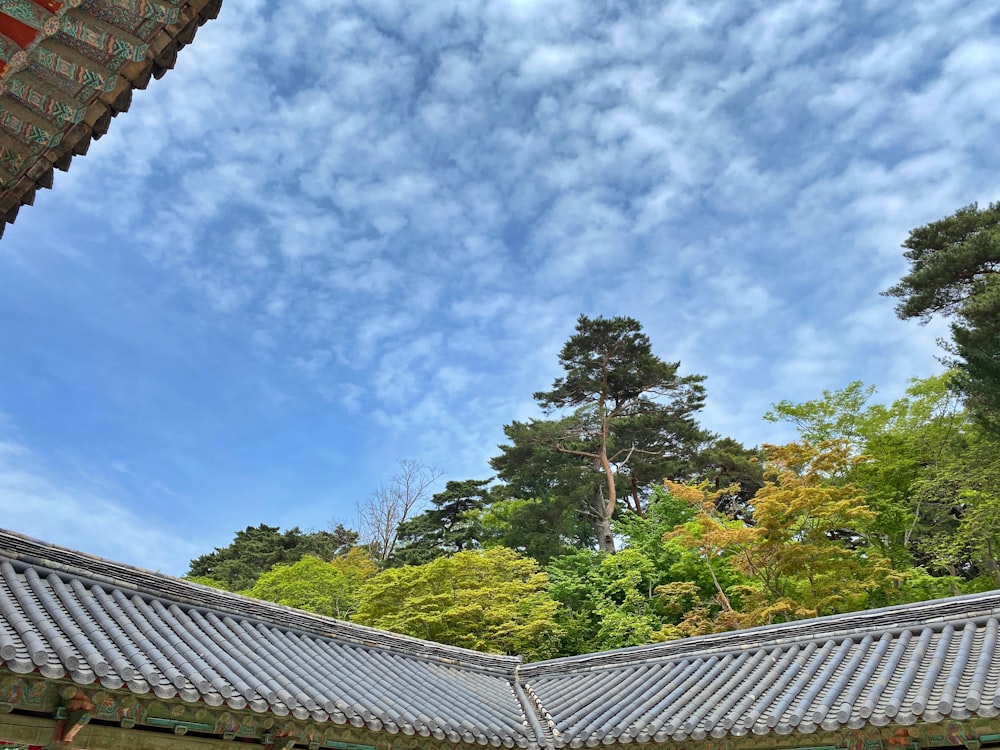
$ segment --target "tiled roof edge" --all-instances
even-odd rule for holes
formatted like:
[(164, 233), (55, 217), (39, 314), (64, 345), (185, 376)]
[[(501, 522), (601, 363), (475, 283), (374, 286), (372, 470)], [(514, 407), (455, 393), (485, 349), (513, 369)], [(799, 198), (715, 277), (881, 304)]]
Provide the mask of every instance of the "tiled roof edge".
[(680, 639), (657, 644), (639, 646), (523, 664), (519, 669), (519, 675), (527, 679), (545, 674), (561, 673), (627, 666), (659, 659), (668, 659), (695, 653), (701, 654), (740, 650), (827, 638), (842, 638), (862, 633), (898, 631), (918, 626), (923, 627), (983, 619), (1000, 614), (1000, 590), (836, 615)]
[(42, 541), (0, 528), (0, 554), (17, 563), (69, 574), (101, 584), (111, 585), (127, 591), (205, 610), (234, 615), (256, 621), (269, 627), (286, 628), (351, 644), (403, 653), (407, 655), (501, 674), (513, 681), (522, 657), (491, 654), (437, 643), (323, 616), (225, 591), (164, 574), (112, 561)]
[[(130, 108), (134, 90), (145, 89), (152, 78), (158, 79), (175, 66), (178, 51), (191, 42), (202, 25), (218, 16), (223, 0), (172, 0), (180, 9), (180, 16), (175, 23), (164, 23), (145, 43), (148, 49), (143, 59), (129, 62), (117, 72), (118, 82), (111, 91), (97, 91), (87, 99), (77, 102), (87, 110), (83, 119), (61, 133), (59, 143), (42, 148), (38, 153), (26, 153), (27, 164), (13, 175), (9, 184), (0, 186), (0, 238), (8, 224), (13, 224), (22, 206), (33, 205), (38, 190), (53, 188), (55, 170), (67, 171), (74, 157), (86, 154), (92, 142), (106, 134), (113, 118)], [(60, 127), (59, 123), (50, 122), (51, 127)], [(16, 146), (15, 150), (28, 145), (23, 143)], [(9, 137), (0, 127), (0, 134)]]

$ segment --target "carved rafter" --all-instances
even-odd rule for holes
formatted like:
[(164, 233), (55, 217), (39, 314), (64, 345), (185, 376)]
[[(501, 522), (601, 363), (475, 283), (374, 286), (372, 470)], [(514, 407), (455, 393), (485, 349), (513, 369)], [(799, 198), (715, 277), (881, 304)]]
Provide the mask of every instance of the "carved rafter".
[(0, 236), (5, 224), (13, 221), (21, 204), (30, 204), (38, 187), (51, 187), (53, 166), (66, 170), (73, 154), (84, 153), (91, 138), (99, 138), (107, 129), (112, 116), (128, 109), (133, 88), (144, 88), (152, 76), (157, 78), (174, 65), (178, 49), (191, 41), (199, 25), (218, 14), (222, 0), (94, 0), (85, 4), (82, 0), (0, 0)]

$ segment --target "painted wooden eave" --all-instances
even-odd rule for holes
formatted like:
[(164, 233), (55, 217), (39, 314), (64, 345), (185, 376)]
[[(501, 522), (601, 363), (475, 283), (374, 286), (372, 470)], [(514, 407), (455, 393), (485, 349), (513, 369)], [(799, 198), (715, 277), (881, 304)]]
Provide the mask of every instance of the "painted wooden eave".
[(0, 0), (0, 237), (6, 225), (14, 221), (22, 205), (32, 205), (38, 188), (52, 188), (55, 170), (67, 171), (74, 156), (86, 155), (92, 141), (106, 134), (113, 118), (130, 107), (133, 90), (146, 88), (152, 78), (158, 79), (174, 66), (179, 49), (192, 42), (199, 27), (218, 15), (223, 0)]

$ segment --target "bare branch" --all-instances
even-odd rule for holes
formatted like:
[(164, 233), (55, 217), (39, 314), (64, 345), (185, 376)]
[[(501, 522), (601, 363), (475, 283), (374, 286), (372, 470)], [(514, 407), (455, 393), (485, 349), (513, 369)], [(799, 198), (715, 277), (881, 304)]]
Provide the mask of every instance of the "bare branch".
[(573, 455), (577, 455), (589, 458), (596, 459), (600, 459), (600, 454), (596, 453), (577, 450), (565, 448), (556, 444), (555, 449), (559, 452)]
[(399, 525), (412, 516), (414, 511), (424, 505), (430, 494), (430, 487), (444, 474), (441, 470), (430, 467), (410, 458), (398, 461), (399, 471), (386, 483), (380, 484), (365, 501), (357, 503), (358, 525), (362, 540), (370, 549), (373, 557), (380, 562), (384, 562), (392, 552), (396, 544)]

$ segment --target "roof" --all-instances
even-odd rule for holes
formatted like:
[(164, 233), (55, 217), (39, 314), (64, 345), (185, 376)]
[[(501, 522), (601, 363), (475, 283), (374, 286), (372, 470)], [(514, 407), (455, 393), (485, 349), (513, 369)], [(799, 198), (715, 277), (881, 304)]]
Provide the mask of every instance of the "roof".
[(1000, 591), (874, 610), (523, 665), (519, 675), (539, 702), (557, 747), (615, 743), (680, 741), (734, 736), (802, 733), (929, 722), (977, 716), (991, 718), (1000, 714), (998, 631), (1000, 623)]
[(140, 694), (151, 693), (161, 699), (362, 727), (374, 732), (414, 734), (459, 742), (512, 747), (571, 747), (804, 733), (1000, 715), (1000, 635), (1000, 591), (534, 663), (421, 641), (238, 596), (0, 531), (0, 661), (13, 672)]
[(307, 719), (473, 743), (528, 747), (534, 740), (514, 685), (516, 658), (479, 653), (379, 631), (232, 594), (68, 550), (0, 530), (0, 660), (15, 673), (39, 672), (44, 677), (152, 694), (157, 697)]
[(159, 78), (175, 64), (178, 51), (193, 40), (200, 25), (217, 16), (223, 0), (5, 0), (0, 6), (0, 236), (6, 224), (14, 221), (21, 205), (32, 205), (37, 188), (52, 188), (54, 169), (67, 170), (73, 157), (87, 153), (92, 139), (98, 139), (108, 130), (111, 119), (130, 107), (133, 89), (145, 89), (151, 78)]

